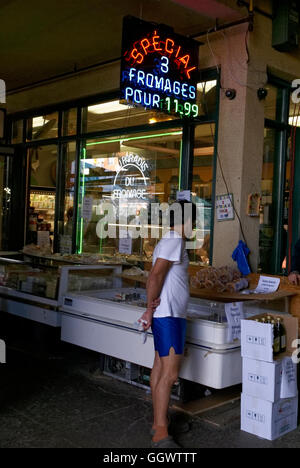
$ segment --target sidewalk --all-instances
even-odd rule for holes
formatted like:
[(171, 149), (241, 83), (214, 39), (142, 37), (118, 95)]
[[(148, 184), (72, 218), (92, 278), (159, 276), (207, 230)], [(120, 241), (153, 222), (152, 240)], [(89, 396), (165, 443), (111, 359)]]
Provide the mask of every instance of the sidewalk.
[[(150, 434), (152, 412), (149, 392), (119, 381), (95, 371), (98, 363), (98, 355), (79, 348), (66, 346), (63, 352), (52, 356), (46, 353), (23, 352), (25, 350), (9, 349), (7, 355), (7, 364), (0, 365), (0, 447), (69, 448), (73, 447), (106, 448), (149, 448)], [(300, 428), (273, 442), (266, 441), (240, 431), (240, 401), (235, 401), (217, 409), (208, 411), (192, 418), (190, 432), (179, 437), (178, 442), (185, 448), (253, 447), (262, 448), (300, 447)]]

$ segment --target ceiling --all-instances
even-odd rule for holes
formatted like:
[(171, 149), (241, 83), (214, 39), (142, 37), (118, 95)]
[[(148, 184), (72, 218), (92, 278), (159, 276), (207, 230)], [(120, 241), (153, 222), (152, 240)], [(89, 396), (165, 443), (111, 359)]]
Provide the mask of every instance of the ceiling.
[(95, 64), (120, 57), (122, 21), (123, 16), (130, 14), (148, 21), (170, 24), (177, 33), (192, 35), (213, 26), (217, 12), (219, 12), (218, 22), (226, 22), (245, 15), (245, 9), (238, 9), (235, 2), (231, 1), (233, 8), (229, 7), (230, 1), (204, 0), (52, 0), (48, 2), (39, 0), (0, 0), (0, 16), (1, 20), (0, 37), (0, 79), (5, 80), (8, 91)]

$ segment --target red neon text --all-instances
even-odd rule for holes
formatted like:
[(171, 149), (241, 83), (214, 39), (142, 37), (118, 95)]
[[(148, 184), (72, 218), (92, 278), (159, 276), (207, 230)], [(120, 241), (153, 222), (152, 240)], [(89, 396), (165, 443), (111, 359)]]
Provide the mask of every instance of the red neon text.
[(194, 65), (189, 67), (191, 58), (190, 54), (183, 53), (181, 46), (175, 43), (174, 39), (168, 38), (162, 40), (155, 30), (152, 36), (145, 37), (140, 40), (135, 42), (131, 50), (127, 53), (125, 55), (127, 61), (131, 61), (131, 65), (138, 64), (142, 64), (146, 56), (151, 53), (158, 52), (162, 55), (166, 55), (174, 60), (177, 64), (178, 68), (182, 68), (188, 79), (190, 79), (190, 73), (197, 68)]

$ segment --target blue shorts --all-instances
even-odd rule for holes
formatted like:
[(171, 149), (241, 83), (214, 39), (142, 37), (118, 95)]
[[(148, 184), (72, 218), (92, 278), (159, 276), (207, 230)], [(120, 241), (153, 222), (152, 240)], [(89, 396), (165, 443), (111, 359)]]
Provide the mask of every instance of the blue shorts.
[(160, 318), (152, 318), (152, 331), (154, 339), (154, 343), (155, 351), (158, 351), (160, 357), (164, 357), (169, 355), (170, 349), (172, 346), (174, 349), (176, 354), (182, 355), (184, 351), (185, 338), (186, 330), (186, 318), (168, 317), (164, 317)]

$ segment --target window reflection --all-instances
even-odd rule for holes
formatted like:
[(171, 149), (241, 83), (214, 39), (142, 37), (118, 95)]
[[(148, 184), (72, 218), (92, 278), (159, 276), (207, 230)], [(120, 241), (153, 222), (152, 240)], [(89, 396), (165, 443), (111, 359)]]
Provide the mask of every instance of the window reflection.
[(192, 190), (192, 200), (197, 206), (197, 215), (195, 248), (191, 252), (190, 259), (208, 266), (210, 259), (210, 238), (212, 207), (212, 190), (213, 174), (214, 134), (215, 128), (213, 124), (209, 125), (198, 125), (195, 130), (194, 160)]
[(199, 117), (207, 115), (213, 115), (216, 109), (217, 89), (217, 80), (211, 80), (209, 81), (205, 81), (197, 83), (197, 102), (199, 110)]
[(261, 191), (260, 222), (259, 247), (260, 260), (259, 267), (262, 271), (267, 273), (272, 271), (272, 266), (271, 262), (272, 256), (272, 250), (274, 235), (273, 202), (273, 190), (274, 168), (274, 162), (277, 133), (279, 133), (275, 130), (266, 128), (264, 136), (264, 148), (262, 174)]
[(58, 138), (58, 111), (53, 113), (39, 116), (27, 119), (27, 125), (26, 138), (28, 141), (35, 140), (39, 140), (51, 138)]
[[(135, 226), (141, 225), (148, 233), (148, 238), (144, 239), (140, 235), (132, 239), (130, 247), (131, 258), (135, 257), (146, 260), (151, 258), (157, 239), (161, 234), (159, 227), (156, 223), (156, 238), (151, 238), (151, 203), (171, 203), (176, 200), (176, 195), (179, 188), (179, 173), (182, 129), (173, 129), (169, 131), (131, 135), (127, 137), (99, 141), (91, 140), (87, 141), (82, 151), (81, 165), (78, 224), (77, 229), (77, 246), (79, 252), (96, 252), (108, 255), (118, 255), (124, 253), (120, 239), (123, 235), (121, 231), (127, 230), (128, 224)], [(105, 201), (111, 203), (116, 211), (116, 238), (109, 238), (103, 239), (99, 237), (99, 222), (103, 215), (103, 205)]]
[(116, 100), (110, 101), (90, 106), (84, 109), (83, 114), (83, 132), (91, 132), (101, 130), (108, 130), (116, 128), (124, 128), (137, 125), (147, 125), (164, 121), (173, 120), (175, 117), (169, 114), (147, 111), (143, 108), (139, 107), (133, 107), (121, 104)]

